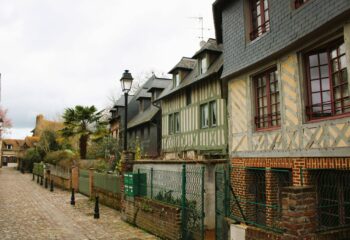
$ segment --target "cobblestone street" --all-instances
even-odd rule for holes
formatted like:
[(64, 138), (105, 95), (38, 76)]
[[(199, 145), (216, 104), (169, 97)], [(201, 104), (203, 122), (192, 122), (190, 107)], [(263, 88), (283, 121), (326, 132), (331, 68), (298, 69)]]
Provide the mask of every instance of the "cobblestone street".
[(76, 194), (76, 207), (70, 206), (70, 193), (56, 188), (53, 193), (31, 180), (33, 175), (27, 174), (23, 175), (12, 168), (0, 168), (0, 239), (5, 240), (9, 239), (13, 240), (32, 239), (65, 239), (70, 240), (79, 239), (128, 239), (133, 240), (142, 239), (158, 239), (153, 236), (122, 221), (119, 212), (104, 206), (100, 205), (100, 219), (96, 220), (93, 217), (94, 202), (88, 200), (88, 198), (80, 194)]

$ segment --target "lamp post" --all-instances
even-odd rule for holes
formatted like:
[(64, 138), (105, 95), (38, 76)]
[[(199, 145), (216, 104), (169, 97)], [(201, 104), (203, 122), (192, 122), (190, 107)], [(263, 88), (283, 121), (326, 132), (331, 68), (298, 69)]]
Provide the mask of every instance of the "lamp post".
[(121, 80), (120, 78), (122, 89), (123, 93), (124, 91), (125, 101), (125, 108), (124, 125), (124, 146), (123, 150), (126, 151), (127, 151), (127, 125), (128, 101), (128, 94), (131, 89), (133, 78), (129, 70), (125, 70), (125, 71), (123, 74)]

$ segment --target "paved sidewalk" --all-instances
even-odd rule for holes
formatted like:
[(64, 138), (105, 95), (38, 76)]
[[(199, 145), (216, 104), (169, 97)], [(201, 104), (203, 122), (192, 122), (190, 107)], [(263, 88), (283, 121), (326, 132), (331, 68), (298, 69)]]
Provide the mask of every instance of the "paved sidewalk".
[(94, 202), (88, 200), (88, 198), (80, 194), (76, 194), (76, 207), (70, 206), (70, 193), (56, 188), (53, 193), (39, 185), (34, 181), (32, 181), (32, 175), (28, 174), (22, 174), (12, 168), (0, 168), (0, 240), (14, 240), (33, 239), (37, 240), (58, 239), (76, 240), (85, 239), (122, 239), (137, 240), (158, 239), (153, 236), (122, 221), (119, 212), (104, 206), (100, 205), (100, 214), (101, 218), (97, 220), (93, 219)]

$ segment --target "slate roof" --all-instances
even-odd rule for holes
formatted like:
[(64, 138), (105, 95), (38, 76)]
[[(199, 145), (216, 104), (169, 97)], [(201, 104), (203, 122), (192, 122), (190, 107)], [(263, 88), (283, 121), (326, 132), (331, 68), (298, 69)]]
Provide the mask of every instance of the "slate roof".
[(222, 45), (217, 45), (215, 39), (209, 39), (203, 46), (200, 50), (195, 53), (194, 57), (201, 53), (201, 52), (208, 51), (214, 51), (220, 54), (208, 68), (206, 72), (203, 74), (199, 74), (199, 69), (198, 60), (196, 59), (191, 59), (194, 64), (191, 72), (180, 82), (179, 86), (178, 86), (174, 88), (172, 83), (169, 85), (155, 101), (155, 102), (160, 100), (179, 91), (180, 90), (185, 88), (195, 83), (205, 79), (218, 73), (223, 66)]
[(185, 57), (183, 57), (178, 64), (174, 65), (176, 66), (172, 68), (169, 72), (169, 74), (171, 74), (176, 70), (180, 69), (189, 70), (193, 70), (196, 64), (196, 60), (191, 58)]
[[(152, 94), (148, 91), (152, 88), (158, 88), (163, 89), (167, 87), (172, 85), (172, 81), (171, 79), (163, 78), (158, 78), (154, 75), (151, 76), (140, 88), (135, 94), (132, 101), (134, 101), (144, 97), (150, 98)], [(142, 112), (138, 112), (138, 114), (131, 119), (128, 123), (128, 129), (132, 128), (147, 122), (151, 121), (159, 111), (159, 108), (156, 107), (152, 105), (144, 111)]]
[[(117, 101), (113, 108), (120, 107), (124, 107), (125, 105), (125, 97), (123, 94)], [(128, 102), (129, 104), (131, 100), (133, 96), (133, 95), (129, 95), (128, 98)]]
[(152, 104), (149, 108), (142, 112), (139, 112), (133, 119), (128, 122), (128, 129), (132, 128), (147, 122), (151, 121), (155, 116), (158, 112), (159, 110), (160, 109), (154, 106)]
[(222, 45), (218, 45), (215, 39), (210, 38), (201, 48), (201, 49), (196, 52), (192, 58), (196, 58), (202, 53), (206, 51), (217, 53), (219, 54), (222, 53)]
[(151, 98), (152, 96), (152, 95), (149, 91), (148, 93), (148, 88), (144, 87), (142, 87), (137, 96), (136, 100), (143, 98)]
[(223, 57), (221, 54), (209, 67), (207, 71), (204, 74), (200, 75), (199, 73), (198, 64), (196, 64), (196, 67), (188, 74), (186, 78), (182, 80), (178, 86), (174, 88), (172, 84), (166, 89), (162, 92), (162, 94), (158, 97), (156, 101), (158, 101), (162, 99), (179, 91), (180, 90), (185, 88), (191, 85), (207, 78), (216, 74), (218, 74), (219, 70), (222, 68), (223, 64)]
[(150, 92), (153, 90), (151, 89), (165, 89), (170, 85), (172, 84), (172, 79), (162, 78), (158, 78), (156, 79), (155, 79), (149, 84), (148, 89), (147, 91)]

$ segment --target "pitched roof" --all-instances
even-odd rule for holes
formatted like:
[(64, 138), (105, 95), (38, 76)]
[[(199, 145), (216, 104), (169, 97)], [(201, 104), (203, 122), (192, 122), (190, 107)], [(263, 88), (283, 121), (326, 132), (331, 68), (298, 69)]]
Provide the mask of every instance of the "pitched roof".
[(25, 141), (22, 139), (3, 139), (2, 142), (3, 146), (10, 145), (12, 145), (13, 150), (17, 150), (22, 147)]
[[(116, 102), (113, 108), (120, 107), (124, 107), (125, 105), (125, 98), (123, 94)], [(128, 103), (130, 103), (131, 99), (132, 99), (133, 95), (129, 95), (128, 99)]]
[(150, 92), (153, 90), (151, 89), (164, 89), (168, 87), (168, 86), (172, 84), (172, 79), (164, 78), (159, 78), (155, 79), (149, 84), (148, 89), (147, 91)]
[(223, 65), (223, 57), (221, 54), (209, 67), (207, 71), (203, 74), (199, 74), (199, 67), (197, 63), (196, 67), (187, 75), (185, 79), (182, 80), (178, 86), (174, 88), (172, 85), (170, 86), (162, 92), (162, 94), (158, 97), (156, 101), (158, 101), (162, 99), (179, 91), (180, 90), (200, 81), (208, 78), (218, 73), (222, 67)]
[(217, 53), (219, 54), (222, 53), (222, 45), (218, 45), (215, 39), (210, 38), (207, 42), (205, 42), (203, 46), (194, 54), (193, 58), (197, 58), (200, 54), (206, 51)]
[(141, 98), (151, 98), (152, 96), (152, 95), (149, 91), (148, 93), (148, 88), (144, 87), (143, 86), (137, 96), (136, 100), (140, 99)]
[(49, 120), (46, 120), (42, 114), (41, 114), (36, 117), (36, 125), (34, 129), (32, 130), (33, 134), (33, 136), (39, 136), (41, 135), (43, 131), (48, 129), (50, 130), (57, 131), (63, 129), (64, 126), (62, 122), (58, 122)]
[(172, 68), (169, 72), (169, 74), (171, 74), (175, 72), (176, 70), (180, 69), (189, 70), (193, 70), (194, 66), (195, 68), (196, 60), (191, 58), (185, 57), (183, 57), (180, 61), (180, 62), (175, 65), (176, 66)]
[(27, 147), (31, 148), (29, 147), (34, 147), (35, 145), (35, 143), (39, 142), (40, 138), (36, 136), (27, 136), (24, 141), (26, 143), (24, 143)]
[(128, 122), (128, 129), (132, 128), (147, 122), (151, 121), (156, 114), (157, 114), (159, 110), (160, 109), (154, 106), (152, 104), (149, 108), (142, 112), (140, 112), (132, 119)]

